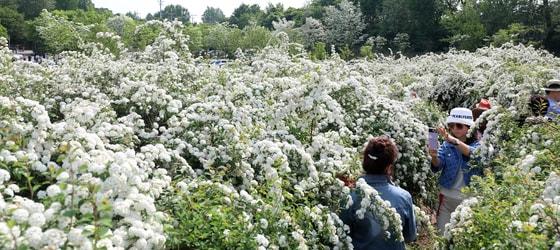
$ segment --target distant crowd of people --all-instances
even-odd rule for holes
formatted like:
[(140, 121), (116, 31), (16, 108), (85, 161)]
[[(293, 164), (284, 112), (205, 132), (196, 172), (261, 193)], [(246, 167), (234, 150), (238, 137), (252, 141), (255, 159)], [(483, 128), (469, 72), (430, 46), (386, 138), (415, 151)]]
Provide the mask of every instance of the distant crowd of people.
[[(350, 228), (350, 234), (354, 249), (405, 249), (405, 243), (414, 241), (417, 235), (416, 222), (413, 206), (412, 198), (409, 192), (393, 184), (392, 179), (398, 152), (397, 147), (391, 138), (383, 135), (370, 140), (364, 150), (362, 166), (365, 173), (362, 177), (369, 185), (376, 189), (383, 200), (388, 201), (401, 217), (403, 233), (405, 242), (397, 242), (393, 236), (388, 238), (378, 222), (385, 218), (377, 218), (371, 214), (367, 214), (362, 218), (358, 218), (355, 213), (360, 207), (362, 198), (356, 192), (352, 193), (353, 202), (352, 206), (341, 213), (341, 218)], [(472, 177), (482, 175), (481, 168), (471, 168), (470, 163), (472, 152), (480, 146), (479, 141), (483, 135), (486, 128), (485, 122), (479, 122), (478, 128), (473, 134), (469, 134), (469, 130), (482, 113), (491, 108), (491, 103), (483, 98), (473, 109), (458, 107), (452, 109), (446, 120), (446, 127), (435, 128), (440, 137), (444, 139), (443, 144), (435, 147), (429, 147), (428, 151), (431, 158), (431, 167), (433, 172), (441, 172), (438, 182), (439, 186), (439, 201), (436, 218), (439, 233), (443, 234), (446, 225), (450, 220), (452, 213), (466, 197), (460, 190), (469, 185)], [(544, 88), (545, 96), (537, 95), (530, 97), (529, 105), (535, 116), (541, 116), (551, 120), (556, 119), (560, 113), (560, 80), (553, 79), (547, 82)]]

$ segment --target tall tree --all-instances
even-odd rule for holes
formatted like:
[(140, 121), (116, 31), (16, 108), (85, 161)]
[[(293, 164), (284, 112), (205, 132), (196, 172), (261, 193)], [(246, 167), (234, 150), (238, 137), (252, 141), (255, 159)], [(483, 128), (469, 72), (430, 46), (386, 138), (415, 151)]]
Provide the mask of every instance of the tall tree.
[(326, 36), (325, 29), (323, 25), (320, 20), (317, 20), (309, 16), (306, 20), (305, 24), (300, 27), (303, 37), (303, 39), (307, 48), (310, 49), (318, 42), (324, 42)]
[(93, 7), (93, 3), (89, 0), (56, 0), (56, 9), (65, 10), (71, 10), (80, 9), (85, 10), (89, 9)]
[(11, 8), (4, 7), (0, 7), (0, 24), (6, 29), (8, 34), (10, 38), (10, 43), (21, 44), (25, 42), (25, 36), (24, 32), (25, 28), (25, 23), (23, 15)]
[(286, 20), (293, 21), (295, 26), (298, 27), (304, 24), (305, 22), (304, 9), (300, 8), (289, 7), (284, 13), (284, 18), (285, 16)]
[(381, 0), (352, 0), (353, 3), (358, 6), (359, 5), (364, 18), (364, 22), (367, 24), (366, 31), (369, 33), (373, 33), (375, 28), (375, 24), (377, 23), (379, 18), (378, 19), (379, 14), (381, 11), (381, 5), (383, 1)]
[(107, 27), (121, 37), (123, 42), (127, 45), (131, 45), (133, 39), (134, 33), (136, 26), (136, 22), (131, 17), (124, 15), (115, 15), (115, 16), (108, 18), (106, 22)]
[(398, 34), (408, 34), (412, 47), (411, 49), (417, 52), (421, 52), (435, 50), (441, 48), (440, 40), (444, 37), (444, 30), (440, 23), (440, 21), (443, 11), (443, 6), (440, 0), (383, 0), (378, 19), (377, 30), (379, 34), (389, 39), (393, 39)]
[(202, 19), (203, 23), (213, 24), (225, 22), (226, 18), (221, 9), (212, 7), (207, 7), (202, 16)]
[(134, 20), (140, 20), (142, 19), (139, 14), (138, 12), (134, 11), (135, 12), (130, 11), (125, 14), (125, 15), (133, 19)]
[(230, 23), (238, 26), (238, 28), (242, 29), (250, 24), (258, 24), (264, 13), (257, 4), (250, 5), (242, 4), (234, 10), (231, 17), (229, 19)]
[(20, 4), (20, 0), (0, 0), (0, 7), (5, 7), (13, 9), (17, 9)]
[(94, 5), (91, 0), (79, 0), (78, 7), (80, 9), (86, 10), (93, 9), (94, 7)]
[(480, 19), (480, 12), (477, 5), (476, 0), (466, 0), (461, 8), (461, 10), (453, 14), (445, 15), (442, 20), (442, 24), (447, 30), (449, 34), (444, 40), (453, 46), (459, 49), (474, 50), (484, 44), (484, 39), (486, 36), (485, 28)]
[(492, 35), (501, 29), (507, 28), (509, 24), (513, 23), (517, 21), (517, 13), (521, 1), (515, 0), (486, 0), (482, 1), (479, 1), (478, 4), (481, 15), (481, 20), (485, 27), (488, 35)]
[(185, 8), (180, 5), (168, 5), (160, 12), (162, 13), (158, 12), (153, 15), (153, 17), (158, 18), (161, 16), (161, 18), (169, 20), (173, 20), (176, 19), (184, 23), (190, 23), (190, 19), (191, 17), (189, 11)]
[(549, 50), (557, 55), (560, 55), (560, 1), (555, 1), (543, 0), (543, 5), (542, 7), (545, 31), (544, 46)]
[(272, 22), (281, 20), (284, 16), (284, 6), (280, 3), (279, 2), (276, 6), (270, 3), (269, 4), (266, 8), (264, 15), (261, 22), (261, 25), (269, 29), (273, 28)]
[(63, 51), (76, 50), (79, 48), (80, 43), (84, 42), (86, 37), (91, 37), (91, 31), (85, 25), (66, 20), (65, 18), (55, 16), (50, 13), (45, 11), (39, 17), (34, 20), (38, 32), (40, 37), (44, 42), (46, 52), (57, 54)]
[(333, 6), (326, 7), (324, 22), (326, 30), (326, 40), (330, 45), (334, 45), (340, 48), (344, 45), (352, 45), (356, 43), (358, 38), (362, 33), (365, 27), (365, 23), (363, 21), (361, 12), (358, 7), (355, 6), (347, 0), (342, 0), (337, 7)]
[(43, 9), (50, 10), (54, 9), (55, 7), (55, 0), (20, 0), (20, 4), (18, 8), (19, 11), (23, 14), (26, 19), (32, 19), (36, 17), (40, 14)]

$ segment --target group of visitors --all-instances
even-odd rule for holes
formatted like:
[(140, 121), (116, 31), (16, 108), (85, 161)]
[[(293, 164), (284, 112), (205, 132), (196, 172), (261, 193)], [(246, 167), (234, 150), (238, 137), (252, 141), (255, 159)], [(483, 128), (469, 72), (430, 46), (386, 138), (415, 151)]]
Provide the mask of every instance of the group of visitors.
[[(411, 195), (405, 190), (394, 185), (391, 181), (394, 165), (397, 159), (398, 151), (393, 141), (388, 136), (381, 136), (370, 139), (364, 150), (362, 166), (366, 174), (362, 178), (371, 186), (376, 189), (383, 200), (388, 201), (401, 217), (403, 232), (404, 242), (398, 242), (393, 238), (387, 238), (378, 221), (384, 218), (376, 218), (371, 214), (367, 214), (362, 218), (358, 218), (355, 213), (360, 207), (362, 198), (354, 192), (352, 194), (353, 202), (352, 206), (341, 213), (341, 218), (350, 228), (350, 235), (355, 249), (405, 249), (405, 242), (413, 242), (416, 238), (416, 222)], [(439, 233), (443, 234), (446, 224), (450, 222), (451, 214), (466, 197), (461, 191), (462, 188), (468, 186), (473, 176), (482, 174), (482, 170), (478, 168), (472, 168), (469, 164), (473, 151), (480, 145), (479, 141), (486, 127), (485, 122), (479, 122), (479, 126), (474, 135), (469, 135), (469, 130), (482, 113), (491, 108), (490, 101), (483, 99), (472, 109), (458, 107), (451, 110), (446, 120), (446, 127), (437, 128), (438, 135), (444, 139), (442, 145), (428, 150), (431, 160), (432, 171), (442, 173), (439, 177), (439, 203), (437, 209), (437, 226)], [(532, 97), (530, 101), (531, 109), (550, 119), (555, 119), (560, 113), (560, 80), (549, 80), (544, 89), (546, 97)]]

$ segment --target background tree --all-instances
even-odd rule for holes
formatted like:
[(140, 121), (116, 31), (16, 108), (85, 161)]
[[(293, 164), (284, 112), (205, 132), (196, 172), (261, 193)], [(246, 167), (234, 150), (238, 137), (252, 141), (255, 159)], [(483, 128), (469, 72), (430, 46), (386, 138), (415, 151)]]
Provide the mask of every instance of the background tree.
[(89, 9), (93, 7), (93, 3), (89, 0), (56, 0), (56, 4), (55, 5), (56, 9), (63, 10), (71, 10), (80, 9), (85, 10)]
[(304, 11), (302, 8), (298, 8), (290, 7), (288, 9), (284, 11), (284, 16), (287, 20), (292, 21), (294, 21), (294, 25), (297, 27), (298, 27), (304, 24), (305, 20)]
[(221, 9), (212, 7), (207, 7), (202, 16), (202, 19), (203, 23), (212, 24), (220, 23), (225, 22), (226, 18)]
[(280, 20), (285, 17), (284, 16), (284, 7), (280, 2), (276, 5), (269, 3), (265, 10), (263, 17), (261, 19), (261, 25), (269, 29), (273, 29), (273, 27), (272, 22)]
[(542, 35), (542, 30), (529, 27), (519, 23), (513, 23), (505, 29), (501, 29), (491, 36), (490, 43), (495, 46), (498, 47), (503, 44), (509, 42), (516, 44), (520, 43), (537, 47), (541, 47), (542, 45), (541, 39)]
[(78, 7), (80, 9), (86, 10), (91, 9), (95, 8), (94, 7), (94, 5), (91, 0), (79, 0)]
[(79, 50), (79, 45), (85, 41), (87, 37), (91, 37), (90, 30), (85, 25), (69, 21), (61, 17), (56, 16), (44, 10), (41, 15), (34, 20), (37, 31), (45, 46), (45, 51), (48, 53), (57, 54), (63, 51)]
[(191, 17), (189, 11), (185, 8), (180, 5), (168, 5), (160, 12), (156, 12), (156, 13), (152, 15), (148, 15), (146, 19), (150, 20), (155, 18), (159, 18), (161, 13), (161, 18), (169, 20), (173, 20), (176, 19), (184, 23), (190, 23), (190, 19)]
[(132, 40), (132, 48), (136, 50), (144, 50), (147, 45), (152, 44), (160, 33), (163, 28), (161, 22), (146, 22), (148, 23), (141, 24), (136, 27), (134, 33)]
[(371, 34), (375, 33), (376, 24), (379, 22), (379, 15), (381, 11), (381, 7), (383, 0), (352, 0), (355, 6), (360, 6), (361, 11), (363, 15), (364, 21), (366, 24), (366, 29), (365, 29), (367, 33)]
[(521, 23), (525, 25), (532, 25), (536, 24), (537, 5), (537, 1), (533, 0), (486, 0), (477, 2), (481, 15), (481, 21), (485, 27), (488, 35), (491, 35), (497, 32), (498, 30), (507, 28), (510, 24), (517, 23)]
[(440, 23), (440, 21), (443, 11), (443, 6), (439, 0), (383, 0), (379, 16), (379, 23), (377, 27), (378, 34), (392, 40), (399, 33), (409, 35), (412, 50), (416, 52), (421, 52), (437, 50), (441, 49), (442, 45), (440, 41), (444, 36), (444, 30)]
[[(248, 26), (243, 29), (243, 34), (242, 32), (243, 38), (240, 47), (246, 50), (248, 49), (254, 51), (264, 48), (272, 38), (271, 32), (267, 28), (260, 26)], [(230, 47), (229, 53), (234, 53), (237, 48)]]
[(125, 15), (133, 19), (134, 20), (140, 20), (142, 19), (139, 14), (138, 12), (134, 11), (135, 12), (130, 11), (125, 14)]
[(7, 31), (9, 35), (10, 39), (10, 44), (22, 44), (26, 42), (25, 33), (24, 34), (25, 27), (25, 23), (23, 15), (18, 12), (14, 9), (5, 7), (0, 7), (0, 23)]
[(307, 5), (304, 9), (305, 13), (305, 17), (309, 17), (310, 16), (316, 19), (320, 19), (320, 20), (324, 19), (324, 17), (326, 13), (326, 7), (339, 5), (338, 4), (342, 1), (338, 0), (312, 0), (310, 4)]
[(36, 17), (40, 14), (43, 9), (49, 10), (53, 10), (55, 7), (55, 0), (20, 0), (20, 3), (18, 8), (19, 12), (23, 14), (26, 19), (31, 19)]
[(136, 26), (136, 22), (131, 18), (127, 16), (121, 15), (116, 15), (106, 20), (106, 25), (108, 29), (121, 37), (123, 43), (128, 46), (132, 44), (133, 37)]
[(558, 56), (560, 56), (560, 1), (553, 1), (543, 0), (543, 16), (545, 20), (545, 37), (543, 42), (545, 47), (550, 51), (554, 52)]
[(230, 24), (238, 25), (237, 26), (240, 30), (252, 23), (257, 24), (260, 20), (264, 14), (264, 13), (257, 4), (249, 5), (245, 4), (241, 4), (239, 7), (234, 10), (229, 20)]
[(16, 10), (17, 10), (20, 4), (20, 0), (0, 0), (0, 7), (5, 7), (10, 8)]
[(350, 2), (346, 0), (342, 0), (337, 7), (332, 6), (326, 7), (324, 22), (326, 30), (326, 40), (328, 44), (336, 46), (340, 48), (344, 45), (352, 45), (356, 43), (358, 38), (362, 33), (365, 27), (365, 24), (362, 19), (362, 15), (359, 9)]
[(189, 50), (195, 54), (195, 56), (201, 55), (205, 54), (206, 46), (204, 38), (208, 36), (210, 29), (215, 25), (205, 24), (201, 24), (199, 25), (190, 25), (185, 27), (185, 34), (189, 35), (189, 40), (188, 47), (189, 45)]
[(294, 21), (290, 21), (285, 18), (281, 18), (280, 20), (272, 22), (273, 30), (272, 34), (274, 35), (280, 33), (278, 32), (283, 32), (287, 34), (290, 42), (301, 44), (305, 44), (305, 41), (302, 35), (302, 32), (300, 28), (295, 28), (295, 23)]
[(443, 25), (447, 30), (449, 34), (444, 40), (453, 46), (459, 49), (474, 50), (484, 44), (484, 39), (486, 35), (486, 31), (484, 26), (481, 21), (479, 11), (475, 0), (465, 0), (462, 10), (453, 14), (448, 14), (443, 17), (442, 22)]
[(59, 10), (51, 11), (52, 14), (70, 21), (87, 25), (97, 25), (105, 23), (107, 19), (108, 19), (114, 15), (110, 10), (104, 9), (89, 10), (85, 11), (80, 9), (74, 10)]
[(311, 17), (307, 17), (306, 20), (305, 24), (300, 27), (300, 28), (306, 48), (310, 49), (318, 42), (324, 42), (326, 38), (326, 34), (325, 29), (323, 25), (320, 20), (317, 20)]
[(398, 33), (393, 40), (393, 47), (398, 51), (404, 53), (409, 49), (410, 45), (410, 36), (406, 33)]

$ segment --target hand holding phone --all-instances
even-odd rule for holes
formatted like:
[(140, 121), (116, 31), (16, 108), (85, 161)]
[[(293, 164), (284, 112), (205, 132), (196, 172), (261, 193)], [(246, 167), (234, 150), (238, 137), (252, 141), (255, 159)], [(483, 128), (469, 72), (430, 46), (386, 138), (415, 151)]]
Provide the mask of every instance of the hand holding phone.
[(439, 147), (438, 137), (438, 133), (435, 128), (429, 128), (428, 139), (428, 145), (429, 149), (433, 150), (437, 150)]

